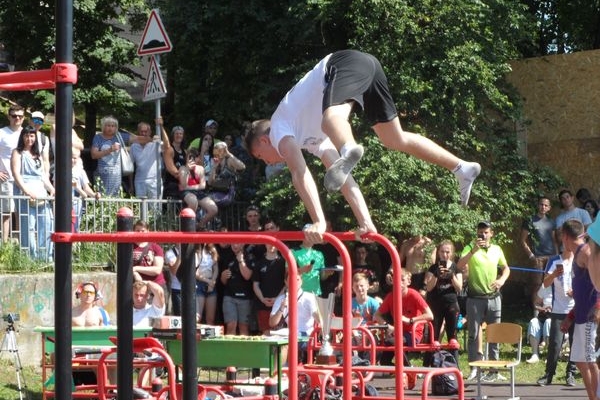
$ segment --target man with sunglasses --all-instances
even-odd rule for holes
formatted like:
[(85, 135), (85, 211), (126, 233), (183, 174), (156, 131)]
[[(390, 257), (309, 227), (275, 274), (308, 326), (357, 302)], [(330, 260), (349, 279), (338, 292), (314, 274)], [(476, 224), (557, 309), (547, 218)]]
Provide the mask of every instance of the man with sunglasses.
[(97, 303), (102, 297), (96, 285), (92, 282), (83, 282), (77, 289), (75, 293), (76, 298), (80, 301), (79, 305), (73, 307), (72, 312), (72, 326), (76, 326), (95, 327), (107, 325), (109, 324), (108, 314)]
[(11, 213), (15, 211), (14, 202), (12, 198), (14, 194), (14, 181), (11, 170), (11, 156), (12, 152), (17, 146), (24, 118), (24, 108), (19, 105), (15, 104), (9, 108), (8, 113), (9, 125), (0, 129), (0, 210), (2, 214), (2, 239), (4, 243), (9, 240), (11, 224)]
[(42, 132), (40, 130), (44, 123), (45, 118), (43, 113), (39, 111), (34, 111), (31, 115), (31, 119), (29, 125), (35, 128), (39, 150), (42, 157), (44, 167), (44, 171), (50, 179), (50, 141), (48, 137)]

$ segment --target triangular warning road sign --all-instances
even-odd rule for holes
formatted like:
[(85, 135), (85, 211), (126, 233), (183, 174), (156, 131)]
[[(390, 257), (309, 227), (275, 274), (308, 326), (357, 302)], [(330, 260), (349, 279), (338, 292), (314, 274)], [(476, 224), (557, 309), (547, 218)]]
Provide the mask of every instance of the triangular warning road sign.
[(139, 56), (163, 53), (172, 51), (172, 45), (161, 20), (157, 9), (153, 9), (151, 12), (143, 33), (137, 52)]
[(155, 100), (166, 97), (166, 90), (164, 82), (160, 71), (156, 62), (156, 57), (151, 57), (151, 60), (149, 69), (148, 74), (144, 88), (144, 92), (143, 101), (148, 101)]

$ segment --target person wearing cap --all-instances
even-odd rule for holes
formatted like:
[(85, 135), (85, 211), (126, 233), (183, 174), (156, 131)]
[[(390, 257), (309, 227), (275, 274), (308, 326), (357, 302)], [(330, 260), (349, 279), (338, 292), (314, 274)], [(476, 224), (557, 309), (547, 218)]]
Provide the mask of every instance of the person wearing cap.
[[(561, 239), (564, 249), (574, 253), (572, 268), (572, 289), (575, 305), (561, 324), (561, 331), (566, 332), (574, 325), (572, 336), (573, 340), (570, 352), (570, 361), (574, 362), (580, 372), (589, 399), (597, 399), (596, 392), (600, 375), (597, 363), (596, 342), (598, 324), (600, 317), (600, 309), (599, 292), (595, 289), (591, 276), (591, 271), (599, 266), (592, 264), (591, 249), (585, 238), (585, 228), (583, 223), (574, 219), (569, 219), (561, 227)], [(597, 238), (597, 227), (593, 233)]]
[[(501, 322), (502, 301), (500, 290), (510, 275), (510, 270), (502, 249), (497, 245), (490, 243), (494, 234), (491, 223), (487, 221), (482, 221), (477, 224), (476, 240), (464, 247), (457, 265), (459, 271), (468, 276), (468, 295), (466, 304), (468, 336), (468, 361), (482, 360), (483, 355), (479, 346), (479, 340), (482, 333), (480, 328), (483, 321), (487, 324)], [(481, 378), (488, 382), (507, 379), (495, 371), (491, 371)], [(490, 359), (495, 360), (499, 358), (498, 345), (490, 345), (489, 349)], [(472, 369), (468, 379), (472, 380), (476, 377), (477, 369)], [(499, 275), (497, 269), (501, 270)]]
[(357, 235), (377, 232), (364, 199), (351, 173), (362, 157), (364, 148), (355, 142), (349, 118), (353, 111), (362, 109), (368, 121), (384, 146), (390, 149), (404, 152), (452, 171), (458, 179), (461, 203), (466, 206), (470, 196), (472, 185), (482, 169), (478, 163), (463, 161), (428, 138), (402, 129), (395, 104), (388, 87), (387, 79), (380, 63), (374, 56), (354, 50), (341, 50), (326, 56), (287, 93), (270, 119), (256, 120), (245, 141), (252, 155), (268, 163), (286, 162), (292, 176), (292, 181), (313, 222), (305, 232), (308, 239), (316, 243), (321, 241), (326, 224), (315, 181), (306, 165), (302, 150), (306, 150), (321, 159), (327, 170), (324, 181), (325, 188), (330, 192), (341, 191), (353, 210), (359, 225)]
[(204, 128), (204, 132), (198, 137), (191, 141), (189, 145), (188, 150), (192, 148), (201, 149), (202, 142), (206, 134), (209, 134), (212, 138), (211, 148), (209, 149), (208, 154), (212, 154), (212, 144), (220, 141), (216, 137), (218, 130), (218, 123), (214, 119), (210, 119), (206, 121)]
[(51, 147), (49, 138), (42, 132), (40, 130), (44, 123), (45, 118), (43, 113), (39, 111), (34, 111), (31, 115), (30, 126), (34, 127), (36, 131), (37, 136), (37, 140), (38, 150), (41, 155), (45, 172), (50, 179), (50, 147)]

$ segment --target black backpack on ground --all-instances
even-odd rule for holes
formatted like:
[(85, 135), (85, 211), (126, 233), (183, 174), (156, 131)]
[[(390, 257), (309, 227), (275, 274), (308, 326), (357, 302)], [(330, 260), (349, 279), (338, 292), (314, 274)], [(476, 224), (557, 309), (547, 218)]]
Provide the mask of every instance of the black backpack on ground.
[[(452, 395), (458, 393), (458, 383), (455, 374), (442, 374), (433, 376), (431, 380), (432, 394), (435, 395)], [(457, 362), (454, 356), (449, 352), (445, 350), (440, 350), (432, 354), (430, 367), (440, 368), (441, 367), (454, 367), (458, 368)]]

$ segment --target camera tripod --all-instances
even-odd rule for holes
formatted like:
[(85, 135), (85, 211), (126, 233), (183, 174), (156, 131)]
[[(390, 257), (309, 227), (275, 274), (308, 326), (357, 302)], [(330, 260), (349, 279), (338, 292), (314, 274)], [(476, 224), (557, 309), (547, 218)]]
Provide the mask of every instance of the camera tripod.
[(16, 333), (14, 323), (9, 321), (5, 332), (6, 332), (0, 347), (0, 360), (2, 357), (2, 353), (7, 352), (12, 354), (16, 372), (16, 377), (20, 400), (29, 399), (27, 388), (22, 371), (22, 366), (18, 350), (16, 338)]

